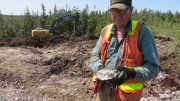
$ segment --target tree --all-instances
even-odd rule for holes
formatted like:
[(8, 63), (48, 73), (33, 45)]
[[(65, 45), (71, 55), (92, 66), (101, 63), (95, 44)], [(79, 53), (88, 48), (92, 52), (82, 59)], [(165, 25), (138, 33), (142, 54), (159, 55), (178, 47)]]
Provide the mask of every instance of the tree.
[(49, 10), (49, 15), (47, 17), (47, 21), (46, 21), (49, 26), (52, 22), (52, 12), (53, 11)]
[(37, 28), (39, 24), (38, 20), (39, 18), (38, 10), (35, 12), (32, 11), (32, 12), (31, 16), (32, 14), (33, 24), (33, 29)]
[(52, 13), (52, 17), (51, 22), (55, 20), (55, 19), (59, 17), (58, 11), (56, 5), (55, 5)]
[(45, 27), (47, 20), (46, 10), (44, 5), (43, 2), (41, 6), (42, 8), (42, 14), (39, 19), (40, 25), (41, 28), (45, 28)]
[(87, 33), (90, 35), (92, 35), (96, 32), (95, 31), (97, 24), (97, 18), (96, 20), (97, 17), (94, 11), (92, 11), (89, 16), (88, 23)]
[(80, 23), (79, 28), (81, 32), (81, 33), (86, 34), (87, 29), (88, 25), (88, 14), (89, 8), (87, 4), (85, 10), (84, 8), (81, 14), (80, 15)]
[(31, 31), (34, 27), (33, 24), (34, 26), (33, 22), (34, 24), (33, 19), (29, 11), (29, 8), (27, 8), (24, 18), (23, 24), (21, 29), (22, 31), (22, 35), (20, 36), (24, 37), (28, 37), (31, 36)]
[(97, 25), (95, 30), (95, 34), (94, 32), (95, 36), (97, 36), (97, 38), (100, 34), (100, 32), (103, 26), (102, 23), (102, 12), (100, 11), (96, 11), (96, 15)]
[(4, 21), (0, 10), (0, 37), (1, 39), (4, 35), (3, 31), (3, 27)]

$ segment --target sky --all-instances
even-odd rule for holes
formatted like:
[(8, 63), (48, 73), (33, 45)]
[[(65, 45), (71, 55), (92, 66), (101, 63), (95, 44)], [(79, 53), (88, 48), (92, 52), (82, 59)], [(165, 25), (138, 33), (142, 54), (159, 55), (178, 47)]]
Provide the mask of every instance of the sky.
[[(79, 8), (79, 10), (81, 10), (86, 7), (86, 3), (87, 4), (90, 10), (100, 10), (104, 11), (108, 10), (110, 4), (110, 0), (0, 0), (0, 8), (1, 14), (6, 15), (21, 15), (25, 14), (27, 8), (29, 8), (29, 11), (37, 12), (37, 10), (40, 14), (42, 10), (41, 5), (42, 4), (44, 4), (46, 11), (53, 10), (56, 4), (57, 9), (66, 8), (68, 4), (68, 9), (70, 6), (71, 10), (73, 7)], [(163, 12), (172, 11), (173, 13), (176, 12), (180, 12), (180, 0), (133, 0), (133, 5), (138, 11), (145, 8), (154, 10), (158, 10)]]

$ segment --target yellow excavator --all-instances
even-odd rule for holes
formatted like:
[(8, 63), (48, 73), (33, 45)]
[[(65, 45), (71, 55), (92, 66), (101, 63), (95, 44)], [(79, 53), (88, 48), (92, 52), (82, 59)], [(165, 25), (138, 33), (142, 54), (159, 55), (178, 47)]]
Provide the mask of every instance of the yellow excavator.
[(54, 20), (50, 26), (48, 25), (46, 25), (44, 29), (42, 28), (37, 28), (33, 30), (32, 31), (32, 37), (46, 37), (51, 36), (56, 33), (55, 30), (55, 28), (56, 24), (62, 22), (67, 21), (71, 19), (74, 19), (75, 21), (74, 27), (74, 31), (77, 32), (78, 30), (77, 25), (78, 27), (79, 17), (79, 13), (78, 12), (72, 15), (66, 15), (58, 18)]

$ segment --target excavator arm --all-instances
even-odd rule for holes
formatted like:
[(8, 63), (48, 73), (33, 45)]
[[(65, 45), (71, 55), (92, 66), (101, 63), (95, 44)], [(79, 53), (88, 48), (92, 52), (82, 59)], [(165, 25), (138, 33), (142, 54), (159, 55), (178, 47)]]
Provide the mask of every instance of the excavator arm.
[(51, 25), (49, 29), (50, 33), (55, 33), (55, 28), (56, 24), (62, 22), (67, 21), (71, 19), (74, 19), (75, 21), (74, 27), (75, 31), (75, 33), (78, 29), (77, 28), (79, 20), (79, 14), (77, 11), (77, 13), (71, 16), (68, 15), (64, 16), (63, 16), (54, 20)]

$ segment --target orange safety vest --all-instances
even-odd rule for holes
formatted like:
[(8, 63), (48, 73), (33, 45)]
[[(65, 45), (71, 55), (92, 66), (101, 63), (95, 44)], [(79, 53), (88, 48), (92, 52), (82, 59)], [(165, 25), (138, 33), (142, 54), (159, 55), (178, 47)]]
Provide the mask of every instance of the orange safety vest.
[[(142, 66), (143, 59), (143, 55), (142, 54), (139, 50), (138, 47), (138, 40), (139, 30), (141, 26), (144, 23), (142, 23), (132, 20), (131, 25), (132, 25), (132, 29), (128, 31), (124, 40), (122, 48), (122, 58), (120, 60), (121, 67), (122, 66), (129, 68), (135, 68), (139, 66)], [(105, 64), (106, 58), (108, 47), (110, 43), (111, 37), (111, 31), (113, 24), (109, 24), (111, 25), (107, 25), (104, 29), (103, 36), (102, 34), (102, 39), (100, 47), (100, 58), (102, 62), (102, 64)], [(116, 89), (119, 88), (123, 91), (129, 93), (131, 93), (142, 92), (143, 86), (144, 88), (144, 83), (140, 81), (134, 79), (130, 79), (126, 81), (126, 82), (121, 85), (116, 87)]]

